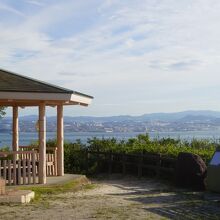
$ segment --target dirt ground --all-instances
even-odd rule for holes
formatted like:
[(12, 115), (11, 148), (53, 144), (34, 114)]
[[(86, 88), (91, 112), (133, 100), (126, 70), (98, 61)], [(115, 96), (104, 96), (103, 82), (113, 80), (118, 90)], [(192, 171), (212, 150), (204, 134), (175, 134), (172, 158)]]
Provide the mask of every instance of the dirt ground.
[(27, 220), (35, 219), (38, 220), (54, 220), (107, 219), (113, 219), (117, 220), (124, 219), (139, 219), (206, 219), (220, 219), (220, 203), (203, 200), (203, 193), (186, 192), (182, 190), (177, 190), (171, 187), (167, 184), (161, 183), (156, 180), (148, 179), (144, 179), (140, 180), (132, 178), (128, 178), (118, 179), (93, 180), (93, 185), (88, 185), (76, 192), (71, 192), (45, 197), (41, 203), (33, 203), (26, 205), (0, 205), (0, 219), (5, 220)]

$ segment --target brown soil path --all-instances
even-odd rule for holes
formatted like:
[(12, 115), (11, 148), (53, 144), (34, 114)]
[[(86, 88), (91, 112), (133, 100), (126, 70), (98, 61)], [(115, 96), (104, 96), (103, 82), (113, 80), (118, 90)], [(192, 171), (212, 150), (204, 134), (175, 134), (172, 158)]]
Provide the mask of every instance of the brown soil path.
[(56, 220), (105, 219), (133, 219), (184, 219), (220, 219), (220, 205), (204, 201), (203, 201), (201, 193), (176, 192), (165, 184), (159, 183), (155, 180), (139, 180), (132, 178), (127, 178), (125, 179), (105, 180), (93, 181), (93, 184), (85, 187), (81, 190), (77, 192), (72, 192), (51, 196), (47, 198), (40, 204), (39, 203), (20, 206), (21, 205), (0, 205), (0, 219), (9, 220), (27, 220), (35, 219), (38, 220)]

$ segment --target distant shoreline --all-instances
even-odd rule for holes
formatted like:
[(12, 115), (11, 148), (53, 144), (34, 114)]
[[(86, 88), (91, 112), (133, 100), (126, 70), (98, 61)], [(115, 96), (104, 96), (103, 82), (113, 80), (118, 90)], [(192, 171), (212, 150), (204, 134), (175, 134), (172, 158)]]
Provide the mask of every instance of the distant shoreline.
[[(127, 140), (127, 139), (136, 137), (139, 134), (146, 134), (146, 132), (65, 132), (65, 141), (70, 142), (74, 142), (79, 139), (83, 142), (81, 143), (86, 143), (89, 138), (93, 138), (95, 137), (100, 139), (105, 138), (115, 138), (119, 140), (122, 139)], [(216, 141), (220, 140), (220, 131), (196, 131), (174, 132), (149, 132), (149, 136), (152, 138), (172, 138), (176, 139), (187, 140), (189, 141), (195, 138), (196, 139), (208, 139), (212, 141)], [(37, 132), (20, 132), (19, 135), (19, 144), (22, 145), (28, 145), (32, 142), (36, 141), (38, 139), (38, 135)], [(11, 133), (0, 133), (0, 147), (5, 146), (11, 146), (12, 140), (11, 141), (12, 136)], [(56, 138), (56, 132), (47, 132), (47, 140)]]

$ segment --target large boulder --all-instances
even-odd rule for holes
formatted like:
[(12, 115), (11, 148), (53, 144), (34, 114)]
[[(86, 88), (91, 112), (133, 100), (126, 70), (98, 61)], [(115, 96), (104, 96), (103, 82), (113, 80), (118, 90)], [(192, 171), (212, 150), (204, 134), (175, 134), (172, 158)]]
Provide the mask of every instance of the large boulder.
[(176, 166), (175, 173), (175, 181), (177, 186), (190, 188), (196, 190), (203, 190), (205, 189), (205, 185), (204, 180), (206, 178), (207, 172), (207, 167), (205, 163), (200, 156), (190, 153), (179, 153)]

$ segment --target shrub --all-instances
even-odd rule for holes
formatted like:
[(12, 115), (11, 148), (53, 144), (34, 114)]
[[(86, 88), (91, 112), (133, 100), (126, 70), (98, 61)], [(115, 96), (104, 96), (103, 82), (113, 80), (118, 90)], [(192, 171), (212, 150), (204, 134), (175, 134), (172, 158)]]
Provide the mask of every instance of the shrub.
[[(96, 170), (97, 162), (95, 157), (90, 159), (90, 164), (88, 165), (85, 157), (86, 149), (93, 151), (107, 152), (110, 151), (117, 153), (124, 152), (129, 154), (146, 152), (147, 153), (159, 153), (165, 156), (169, 157), (176, 158), (180, 152), (188, 152), (192, 153), (197, 154), (202, 157), (207, 164), (210, 160), (216, 148), (216, 147), (220, 146), (219, 142), (215, 142), (208, 140), (201, 140), (193, 139), (191, 142), (187, 141), (176, 140), (171, 138), (154, 139), (150, 139), (148, 134), (145, 135), (141, 134), (135, 138), (131, 138), (127, 140), (116, 140), (115, 138), (107, 139), (99, 139), (95, 138), (89, 139), (88, 138), (87, 145), (83, 144), (79, 139), (74, 143), (65, 142), (64, 146), (65, 164), (65, 171), (72, 173), (85, 173), (87, 167), (89, 167), (89, 172), (92, 173)], [(48, 143), (49, 146), (56, 146), (56, 141), (51, 139)]]

